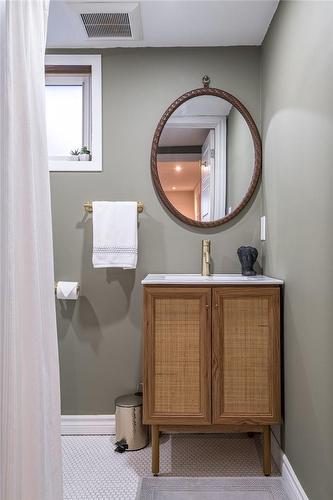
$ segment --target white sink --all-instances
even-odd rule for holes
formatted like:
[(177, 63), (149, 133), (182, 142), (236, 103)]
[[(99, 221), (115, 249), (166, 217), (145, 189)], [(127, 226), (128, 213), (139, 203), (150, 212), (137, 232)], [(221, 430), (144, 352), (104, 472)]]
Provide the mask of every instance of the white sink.
[(214, 274), (210, 276), (203, 276), (199, 274), (148, 274), (141, 283), (144, 285), (149, 285), (156, 284), (160, 285), (173, 284), (215, 284), (213, 285), (222, 284), (235, 284), (256, 285), (261, 284), (265, 285), (270, 284), (275, 284), (282, 285), (283, 281), (282, 280), (265, 276), (259, 275), (249, 277), (238, 274)]

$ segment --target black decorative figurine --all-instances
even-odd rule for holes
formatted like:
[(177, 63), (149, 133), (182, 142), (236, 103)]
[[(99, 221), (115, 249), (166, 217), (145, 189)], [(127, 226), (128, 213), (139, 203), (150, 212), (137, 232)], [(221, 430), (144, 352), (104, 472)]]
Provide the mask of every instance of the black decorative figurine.
[(247, 276), (253, 276), (257, 274), (255, 270), (254, 272), (253, 265), (255, 264), (258, 254), (258, 252), (256, 248), (249, 246), (242, 246), (238, 248), (237, 253), (241, 264), (242, 270), (242, 275)]

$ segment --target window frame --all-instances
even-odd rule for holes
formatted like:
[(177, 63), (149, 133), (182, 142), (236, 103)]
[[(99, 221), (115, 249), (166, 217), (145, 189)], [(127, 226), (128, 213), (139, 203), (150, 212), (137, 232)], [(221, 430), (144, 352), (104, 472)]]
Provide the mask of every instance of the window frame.
[[(60, 157), (56, 159), (49, 157), (49, 171), (102, 171), (102, 92), (101, 55), (65, 54), (67, 55), (54, 54), (45, 56), (45, 65), (62, 66), (74, 66), (91, 65), (90, 89), (85, 93), (83, 104), (83, 127), (85, 128), (83, 136), (86, 138), (91, 136), (91, 143), (89, 144), (92, 154), (92, 159), (89, 161), (77, 161)], [(65, 78), (69, 80), (76, 75), (70, 73), (55, 76), (51, 74), (46, 75), (45, 81), (51, 82), (57, 78)], [(87, 120), (87, 108), (90, 112), (90, 119)], [(87, 80), (86, 75), (82, 74), (82, 81)]]

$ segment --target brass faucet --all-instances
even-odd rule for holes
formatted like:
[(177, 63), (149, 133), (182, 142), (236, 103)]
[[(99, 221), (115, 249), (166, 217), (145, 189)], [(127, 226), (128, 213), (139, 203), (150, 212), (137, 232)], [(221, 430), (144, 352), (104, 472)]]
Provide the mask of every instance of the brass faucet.
[(201, 272), (202, 276), (208, 276), (210, 275), (210, 271), (211, 245), (211, 240), (202, 240), (202, 268)]

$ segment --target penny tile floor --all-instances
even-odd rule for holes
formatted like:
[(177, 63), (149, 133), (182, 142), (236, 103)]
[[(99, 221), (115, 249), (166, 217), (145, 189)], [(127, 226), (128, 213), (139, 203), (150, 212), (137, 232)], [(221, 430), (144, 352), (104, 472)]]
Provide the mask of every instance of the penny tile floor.
[[(136, 452), (114, 453), (115, 436), (63, 436), (64, 500), (133, 500), (137, 498), (172, 499), (205, 498), (203, 493), (199, 496), (181, 496), (165, 492), (165, 484), (171, 484), (174, 479), (165, 483), (166, 478), (218, 478), (233, 477), (244, 478), (259, 477), (263, 478), (259, 437), (248, 438), (246, 434), (175, 434), (171, 435), (162, 435), (160, 455), (160, 478), (151, 478), (151, 447)], [(152, 492), (152, 483), (150, 479), (154, 480), (162, 478), (164, 488), (163, 492)], [(232, 499), (245, 498), (241, 496), (229, 497), (218, 497), (211, 494), (210, 498)], [(278, 479), (278, 471), (274, 465), (272, 479)], [(261, 498), (275, 499), (274, 495)]]

